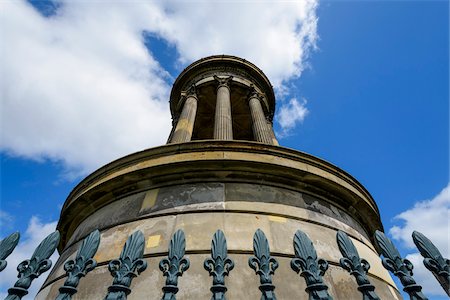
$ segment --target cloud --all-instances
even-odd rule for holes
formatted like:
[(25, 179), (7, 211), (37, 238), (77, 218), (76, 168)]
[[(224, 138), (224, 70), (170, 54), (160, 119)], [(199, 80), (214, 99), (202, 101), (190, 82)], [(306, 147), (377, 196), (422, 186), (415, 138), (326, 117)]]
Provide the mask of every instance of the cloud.
[(292, 98), (289, 102), (279, 108), (277, 115), (278, 124), (280, 124), (282, 131), (277, 134), (282, 137), (288, 135), (293, 129), (297, 124), (302, 123), (305, 118), (309, 112), (306, 106), (307, 101), (304, 98), (301, 102), (295, 98)]
[[(30, 220), (25, 234), (22, 234), (17, 247), (7, 259), (7, 265), (6, 269), (2, 271), (0, 278), (0, 298), (3, 299), (7, 296), (7, 289), (13, 286), (17, 279), (17, 272), (16, 268), (18, 264), (25, 260), (30, 258), (36, 248), (43, 239), (55, 230), (57, 222), (42, 223), (40, 219), (33, 216)], [(29, 299), (33, 299), (42, 285), (49, 272), (34, 280), (29, 290), (29, 294), (23, 298), (24, 300)], [(50, 258), (54, 264), (59, 259), (56, 251)]]
[(406, 247), (415, 251), (410, 253), (406, 257), (414, 263), (414, 274), (417, 282), (423, 286), (425, 293), (436, 295), (445, 295), (443, 290), (428, 270), (424, 266), (422, 262), (423, 258), (418, 252), (413, 242), (411, 235), (414, 230), (419, 231), (429, 238), (440, 251), (444, 257), (450, 258), (450, 222), (450, 182), (440, 193), (430, 200), (421, 201), (416, 203), (412, 208), (401, 213), (394, 218), (400, 220), (403, 224), (392, 227), (389, 231), (393, 238), (399, 241)]
[(164, 3), (164, 10), (169, 12), (160, 24), (157, 32), (176, 46), (180, 54), (180, 62), (185, 63), (213, 54), (226, 54), (237, 55), (253, 62), (265, 72), (276, 89), (281, 88), (283, 82), (299, 76), (306, 66), (306, 60), (311, 50), (316, 47), (317, 35), (317, 20), (316, 12), (318, 1), (312, 0), (287, 2), (271, 1), (258, 2), (254, 1), (246, 1), (229, 3), (225, 1), (208, 1), (200, 2), (193, 6), (191, 2), (169, 1)]
[(1, 3), (7, 12), (1, 14), (3, 46), (1, 60), (3, 74), (0, 88), (2, 95), (2, 128), (1, 147), (11, 154), (28, 158), (61, 161), (73, 171), (84, 173), (125, 154), (164, 142), (169, 132), (170, 117), (167, 105), (168, 86), (162, 78), (163, 71), (155, 60), (150, 57), (134, 31), (126, 27), (126, 19), (114, 11), (95, 16), (89, 6), (71, 9), (51, 18), (42, 17), (30, 5), (21, 1)]
[(268, 75), (277, 91), (286, 90), (285, 83), (301, 75), (307, 64), (307, 57), (317, 41), (317, 0), (299, 1), (286, 3), (272, 2), (199, 2), (194, 5), (189, 2), (161, 1), (137, 2), (96, 2), (70, 1), (58, 2), (56, 14), (49, 17), (42, 16), (29, 3), (23, 1), (3, 1), (0, 15), (2, 42), (0, 59), (1, 73), (1, 149), (11, 155), (38, 160), (50, 160), (61, 162), (68, 172), (78, 175), (83, 175), (114, 159), (133, 152), (165, 143), (171, 127), (168, 97), (171, 88), (167, 81), (170, 76), (144, 44), (142, 32), (150, 32), (176, 47), (178, 60), (171, 62), (181, 67), (204, 56), (223, 53), (241, 56), (255, 63)]

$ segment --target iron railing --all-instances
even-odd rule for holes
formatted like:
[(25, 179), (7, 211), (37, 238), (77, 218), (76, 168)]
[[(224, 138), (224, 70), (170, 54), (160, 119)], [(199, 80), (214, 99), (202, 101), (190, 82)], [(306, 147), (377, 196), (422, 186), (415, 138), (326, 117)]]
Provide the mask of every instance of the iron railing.
[[(119, 258), (110, 261), (108, 267), (113, 278), (112, 283), (105, 292), (105, 299), (110, 300), (126, 299), (132, 291), (130, 287), (132, 280), (146, 270), (147, 262), (143, 259), (145, 238), (141, 231), (136, 231), (128, 237)], [(328, 269), (328, 261), (318, 257), (313, 244), (307, 234), (298, 229), (293, 238), (295, 257), (291, 261), (291, 268), (305, 280), (307, 292), (310, 300), (331, 300), (327, 284), (322, 277)], [(4, 300), (19, 300), (27, 294), (32, 281), (51, 268), (52, 263), (49, 258), (55, 250), (59, 241), (59, 232), (55, 231), (45, 238), (36, 249), (30, 259), (22, 262), (17, 267), (19, 280), (8, 291), (8, 295)], [(80, 280), (97, 266), (94, 256), (99, 246), (100, 238), (99, 230), (95, 230), (84, 239), (74, 259), (65, 262), (64, 267), (67, 277), (63, 285), (59, 289), (57, 300), (69, 300), (76, 292)], [(399, 279), (405, 292), (409, 295), (411, 300), (427, 300), (426, 296), (421, 292), (422, 288), (413, 278), (413, 265), (409, 260), (402, 258), (399, 252), (390, 239), (381, 232), (375, 231), (375, 241), (383, 256), (382, 265)], [(189, 269), (190, 261), (185, 255), (186, 240), (183, 230), (177, 230), (169, 243), (168, 256), (160, 261), (159, 267), (166, 279), (165, 284), (162, 288), (162, 300), (175, 300), (178, 289), (178, 278)], [(277, 260), (270, 255), (269, 243), (263, 231), (258, 228), (253, 237), (253, 255), (248, 260), (249, 267), (253, 269), (260, 280), (261, 300), (276, 300), (275, 287), (272, 282), (272, 276), (279, 265)], [(360, 257), (356, 248), (345, 232), (338, 231), (336, 237), (338, 246), (341, 253), (340, 266), (354, 276), (363, 300), (380, 300), (367, 275), (370, 265), (365, 259)], [(226, 289), (225, 280), (234, 267), (234, 262), (227, 254), (226, 238), (222, 230), (217, 230), (212, 239), (211, 256), (204, 261), (204, 267), (213, 278), (211, 288), (212, 300), (225, 300)], [(412, 233), (413, 240), (424, 259), (424, 265), (435, 277), (446, 293), (450, 296), (450, 260), (443, 257), (431, 241), (422, 234), (416, 231)], [(17, 245), (20, 237), (19, 233), (14, 233), (0, 241), (0, 272), (7, 266), (6, 259)]]

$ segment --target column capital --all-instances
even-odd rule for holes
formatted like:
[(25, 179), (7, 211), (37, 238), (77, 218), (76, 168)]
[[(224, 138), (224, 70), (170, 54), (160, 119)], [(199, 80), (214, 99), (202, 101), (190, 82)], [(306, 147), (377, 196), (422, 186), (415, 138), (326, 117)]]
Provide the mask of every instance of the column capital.
[(182, 91), (180, 96), (180, 100), (177, 107), (181, 110), (181, 109), (184, 105), (185, 101), (190, 97), (195, 98), (198, 102), (198, 97), (196, 92), (196, 88), (195, 84), (193, 84), (186, 90)]
[(187, 97), (192, 96), (196, 98), (197, 98), (197, 92), (195, 84), (192, 84), (186, 92), (186, 95)]
[(186, 98), (190, 97), (193, 97), (197, 99), (198, 100), (197, 92), (195, 84), (193, 84), (186, 90), (181, 92), (181, 97), (182, 103)]
[(249, 88), (249, 91), (247, 100), (249, 100), (253, 98), (256, 98), (261, 101), (263, 98), (263, 94), (257, 91), (253, 84), (251, 84)]
[(230, 84), (233, 78), (233, 76), (231, 76), (223, 78), (219, 77), (215, 75), (213, 77), (218, 84), (218, 85), (217, 89), (223, 86), (228, 88), (229, 90), (230, 88)]

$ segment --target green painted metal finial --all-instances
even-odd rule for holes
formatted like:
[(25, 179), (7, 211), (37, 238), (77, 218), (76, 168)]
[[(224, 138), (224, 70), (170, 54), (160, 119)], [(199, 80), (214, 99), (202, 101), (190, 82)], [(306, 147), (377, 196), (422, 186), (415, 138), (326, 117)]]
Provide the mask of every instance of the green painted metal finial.
[(384, 257), (382, 260), (383, 266), (388, 270), (392, 272), (395, 276), (399, 278), (401, 282), (404, 287), (404, 291), (409, 294), (411, 300), (427, 300), (428, 298), (421, 292), (422, 288), (421, 286), (417, 284), (412, 276), (413, 264), (408, 260), (402, 258), (398, 250), (394, 245), (390, 239), (385, 236), (382, 232), (377, 230), (375, 233), (375, 241), (380, 249)]
[(51, 260), (49, 258), (54, 252), (59, 242), (60, 236), (59, 232), (55, 231), (46, 237), (38, 246), (35, 250), (31, 258), (20, 263), (17, 268), (19, 278), (12, 288), (8, 289), (8, 295), (4, 300), (18, 300), (28, 294), (28, 289), (31, 285), (32, 281), (51, 268), (52, 264)]
[(306, 290), (309, 294), (309, 300), (332, 300), (333, 298), (329, 294), (327, 290), (328, 288), (324, 282), (322, 277), (328, 268), (328, 264), (326, 260), (322, 259), (318, 259), (317, 254), (312, 242), (304, 232), (298, 230), (294, 236), (293, 243), (296, 257), (291, 260), (291, 268), (298, 273), (301, 271), (301, 275), (305, 280), (307, 285)]
[(206, 259), (204, 262), (204, 268), (208, 271), (210, 276), (213, 276), (213, 284), (211, 288), (212, 296), (211, 300), (226, 300), (225, 294), (227, 290), (225, 283), (225, 278), (234, 267), (234, 263), (227, 255), (227, 248), (226, 239), (224, 234), (221, 230), (217, 230), (214, 235), (212, 240), (211, 251), (211, 257)]
[(248, 261), (249, 266), (254, 270), (256, 274), (260, 276), (260, 284), (261, 284), (259, 288), (262, 294), (261, 296), (261, 300), (276, 300), (276, 296), (274, 291), (275, 287), (272, 283), (272, 276), (279, 265), (276, 259), (270, 256), (270, 249), (268, 241), (263, 231), (258, 228), (254, 235), (253, 240), (253, 248), (255, 256), (250, 257)]
[(83, 241), (78, 251), (75, 259), (69, 260), (64, 264), (64, 269), (67, 275), (67, 278), (64, 284), (59, 290), (60, 294), (57, 296), (56, 300), (70, 300), (73, 294), (77, 293), (77, 287), (81, 278), (91, 271), (97, 266), (97, 262), (93, 258), (98, 249), (99, 244), (100, 240), (100, 234), (98, 230), (95, 230), (88, 235)]
[(443, 257), (438, 249), (426, 236), (419, 232), (415, 231), (412, 234), (413, 240), (415, 244), (424, 258), (423, 262), (426, 268), (431, 271), (442, 287), (449, 297), (450, 295), (450, 260)]
[(379, 300), (378, 295), (374, 292), (375, 288), (370, 282), (367, 275), (370, 265), (365, 259), (361, 259), (359, 255), (355, 246), (346, 233), (342, 231), (338, 231), (336, 236), (338, 245), (340, 251), (343, 256), (340, 260), (340, 266), (349, 272), (354, 276), (358, 285), (358, 290), (363, 294), (363, 300)]
[(177, 230), (172, 237), (171, 241), (170, 241), (168, 257), (161, 260), (159, 266), (159, 267), (163, 274), (166, 278), (166, 285), (162, 288), (163, 292), (162, 300), (176, 300), (176, 294), (178, 291), (178, 277), (180, 276), (189, 268), (190, 264), (189, 259), (184, 258), (186, 242), (184, 232), (181, 230)]
[(132, 279), (147, 269), (147, 263), (143, 258), (145, 240), (142, 232), (138, 230), (131, 235), (127, 240), (120, 255), (119, 259), (110, 261), (108, 267), (111, 274), (114, 278), (113, 283), (108, 289), (108, 293), (104, 300), (122, 300), (127, 299), (127, 296), (131, 291), (130, 287)]
[(4, 270), (6, 268), (7, 264), (6, 259), (13, 251), (17, 245), (19, 241), (20, 237), (20, 233), (19, 232), (15, 232), (7, 237), (0, 241), (0, 272)]

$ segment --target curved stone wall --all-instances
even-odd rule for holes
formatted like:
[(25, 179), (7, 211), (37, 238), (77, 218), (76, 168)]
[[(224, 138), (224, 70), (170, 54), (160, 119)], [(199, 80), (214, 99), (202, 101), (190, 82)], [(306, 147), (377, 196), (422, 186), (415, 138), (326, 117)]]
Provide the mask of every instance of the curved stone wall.
[[(103, 299), (106, 291), (112, 280), (106, 265), (110, 260), (118, 257), (128, 236), (136, 230), (141, 230), (146, 238), (145, 256), (149, 264), (148, 269), (133, 281), (129, 299), (160, 299), (162, 294), (161, 289), (164, 284), (164, 280), (158, 268), (159, 261), (167, 255), (168, 244), (173, 233), (179, 229), (183, 229), (186, 235), (186, 256), (191, 260), (191, 267), (180, 280), (179, 299), (198, 299), (209, 297), (211, 281), (203, 267), (203, 260), (210, 255), (211, 239), (216, 229), (222, 229), (227, 239), (229, 256), (235, 261), (235, 266), (226, 282), (229, 289), (228, 295), (230, 299), (254, 298), (259, 296), (259, 279), (248, 266), (247, 260), (252, 254), (252, 241), (254, 232), (259, 228), (265, 232), (271, 246), (271, 255), (281, 263), (274, 277), (278, 299), (307, 299), (304, 281), (290, 267), (290, 261), (294, 256), (292, 238), (296, 230), (300, 229), (309, 235), (315, 246), (319, 257), (326, 259), (331, 265), (324, 278), (330, 289), (330, 294), (336, 299), (359, 299), (360, 295), (353, 277), (337, 265), (341, 256), (336, 243), (336, 233), (338, 229), (344, 231), (351, 237), (361, 256), (368, 260), (372, 267), (368, 272), (379, 296), (385, 299), (400, 299), (390, 276), (382, 266), (379, 257), (369, 240), (357, 230), (335, 218), (303, 208), (296, 208), (280, 204), (264, 203), (252, 203), (245, 201), (222, 202), (207, 202), (174, 207), (157, 216), (148, 215), (141, 219), (107, 227), (101, 231), (101, 242), (99, 250), (95, 257), (101, 266), (80, 283), (78, 299)], [(46, 287), (41, 292), (38, 299), (54, 298), (64, 278), (63, 261), (74, 256), (80, 243), (75, 242), (62, 253), (61, 258), (46, 283)], [(97, 221), (101, 217), (113, 218), (107, 210), (115, 210), (114, 202), (94, 216)], [(149, 203), (143, 199), (142, 204), (144, 210)], [(96, 220), (87, 220), (81, 227)]]
[(107, 269), (107, 262), (118, 257), (128, 236), (138, 229), (144, 233), (146, 244), (144, 255), (149, 265), (148, 269), (133, 281), (129, 299), (161, 299), (164, 279), (158, 268), (159, 261), (167, 255), (169, 241), (175, 230), (182, 229), (186, 236), (186, 254), (192, 265), (179, 280), (179, 299), (207, 299), (210, 295), (211, 279), (203, 268), (203, 260), (210, 255), (211, 241), (214, 232), (220, 228), (226, 235), (229, 255), (235, 262), (235, 268), (226, 279), (228, 299), (260, 298), (259, 279), (249, 267), (247, 260), (253, 253), (253, 235), (257, 229), (263, 230), (268, 239), (272, 255), (281, 263), (274, 276), (275, 291), (279, 299), (307, 299), (304, 280), (290, 268), (290, 261), (294, 256), (292, 240), (296, 230), (302, 230), (312, 239), (319, 257), (329, 260), (330, 267), (324, 278), (330, 289), (330, 294), (336, 299), (361, 299), (354, 278), (339, 266), (340, 253), (336, 241), (336, 232), (340, 229), (349, 235), (362, 257), (368, 260), (371, 265), (369, 275), (381, 299), (401, 299), (388, 272), (383, 267), (371, 240), (374, 229), (382, 229), (375, 203), (368, 192), (351, 176), (338, 168), (318, 158), (293, 150), (256, 143), (231, 141), (227, 142), (202, 141), (154, 148), (122, 158), (96, 171), (77, 186), (66, 201), (58, 227), (62, 234), (60, 249), (61, 256), (38, 296), (38, 299), (54, 298), (64, 279), (63, 262), (74, 256), (83, 238), (95, 228), (101, 231), (100, 247), (95, 257), (100, 266), (80, 282), (79, 292), (73, 299), (103, 299), (112, 279)]

